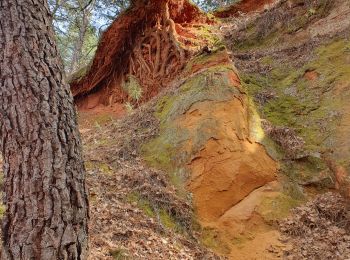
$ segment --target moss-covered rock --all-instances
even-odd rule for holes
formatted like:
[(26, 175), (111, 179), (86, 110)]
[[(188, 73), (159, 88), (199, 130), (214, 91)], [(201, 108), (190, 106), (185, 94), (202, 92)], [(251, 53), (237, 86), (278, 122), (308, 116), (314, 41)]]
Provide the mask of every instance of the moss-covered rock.
[(231, 64), (225, 48), (221, 48), (211, 53), (199, 56), (190, 61), (185, 71), (186, 78), (175, 92), (159, 99), (155, 113), (160, 122), (160, 133), (158, 137), (145, 144), (142, 148), (143, 157), (149, 164), (167, 171), (177, 186), (186, 186), (192, 192), (195, 207), (200, 220), (213, 221), (237, 203), (245, 196), (255, 189), (275, 179), (277, 164), (268, 154), (262, 144), (265, 137), (260, 125), (259, 117), (245, 92), (241, 89), (240, 80), (235, 72), (235, 68)]
[(347, 121), (349, 117), (349, 106), (347, 101), (350, 94), (350, 80), (348, 76), (350, 72), (350, 41), (342, 39), (335, 39), (334, 41), (316, 48), (311, 59), (301, 67), (296, 68), (288, 64), (281, 68), (280, 64), (268, 58), (261, 59), (263, 63), (267, 63), (273, 69), (265, 76), (255, 73), (247, 73), (242, 76), (244, 89), (259, 103), (259, 95), (267, 90), (273, 92), (274, 96), (262, 105), (260, 101), (259, 111), (262, 117), (266, 119), (276, 126), (291, 127), (305, 142), (303, 154), (304, 158), (284, 168), (286, 173), (292, 175), (291, 177), (304, 183), (327, 170), (327, 165), (321, 158), (323, 154), (332, 151), (334, 160), (343, 165), (349, 167), (350, 144), (346, 135), (350, 134)]
[[(233, 86), (238, 83), (238, 78), (235, 78), (234, 70), (227, 62), (228, 57), (222, 55), (227, 52), (224, 48), (211, 55), (204, 55), (199, 57), (195, 57), (193, 61), (189, 62), (185, 75), (198, 65), (206, 70), (189, 76), (176, 92), (175, 94), (163, 96), (158, 102), (155, 115), (160, 121), (161, 133), (158, 138), (152, 140), (142, 147), (145, 160), (153, 166), (170, 171), (183, 166), (192, 157), (201, 149), (208, 139), (216, 134), (212, 131), (215, 126), (208, 126), (208, 122), (199, 122), (198, 128), (198, 132), (194, 132), (184, 127), (179, 126), (176, 120), (184, 114), (195, 104), (207, 101), (218, 102), (225, 102), (231, 100), (234, 96), (238, 96), (242, 95), (241, 90)], [(192, 143), (190, 151), (184, 147), (190, 139)], [(216, 58), (224, 56), (226, 60), (223, 64)], [(208, 64), (213, 66), (207, 68)]]

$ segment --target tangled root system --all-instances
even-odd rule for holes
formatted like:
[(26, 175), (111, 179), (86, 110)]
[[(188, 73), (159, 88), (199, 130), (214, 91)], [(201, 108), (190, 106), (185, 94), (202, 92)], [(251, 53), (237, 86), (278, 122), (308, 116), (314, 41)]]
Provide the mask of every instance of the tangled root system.
[(136, 77), (143, 88), (144, 93), (143, 98), (148, 99), (158, 93), (158, 90), (181, 71), (184, 65), (186, 56), (190, 53), (181, 45), (177, 38), (177, 33), (175, 29), (175, 22), (170, 18), (168, 5), (166, 3), (162, 21), (158, 20), (157, 25), (153, 28), (148, 29), (145, 33), (139, 40), (130, 56), (129, 75)]
[(177, 32), (177, 28), (183, 28), (193, 23), (207, 23), (211, 21), (198, 8), (186, 0), (150, 0), (146, 1), (134, 1), (131, 7), (117, 18), (103, 35), (101, 39), (92, 64), (86, 75), (76, 77), (71, 82), (71, 88), (76, 101), (83, 103), (89, 95), (98, 94), (99, 104), (110, 105), (116, 102), (130, 101), (130, 97), (122, 86), (132, 76), (142, 88), (142, 101), (147, 100), (157, 94), (160, 88), (165, 86), (180, 73), (184, 66), (186, 58), (190, 56), (192, 51), (184, 43), (184, 36)]

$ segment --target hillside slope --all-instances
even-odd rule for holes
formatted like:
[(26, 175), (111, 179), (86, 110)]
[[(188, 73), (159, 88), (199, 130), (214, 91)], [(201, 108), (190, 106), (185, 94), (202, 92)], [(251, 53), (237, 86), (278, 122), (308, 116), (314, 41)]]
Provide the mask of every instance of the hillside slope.
[[(120, 75), (116, 64), (98, 70), (103, 79), (98, 83), (82, 78), (84, 95), (79, 89), (79, 81), (74, 87), (80, 112), (81, 131), (84, 140), (92, 214), (91, 259), (280, 259), (287, 256), (291, 259), (330, 258), (335, 251), (338, 259), (345, 259), (348, 253), (349, 219), (343, 210), (347, 202), (331, 193), (317, 197), (320, 193), (337, 190), (346, 196), (350, 195), (348, 178), (350, 145), (349, 140), (350, 51), (349, 1), (312, 1), (265, 1), (269, 5), (248, 7), (247, 14), (242, 14), (242, 8), (233, 8), (220, 20), (199, 15), (200, 19), (184, 22), (180, 18), (174, 19), (176, 32), (182, 40), (177, 44), (186, 51), (187, 59), (176, 71), (176, 77), (168, 76), (154, 88), (143, 85), (143, 81), (152, 76), (142, 77), (126, 66)], [(145, 96), (135, 101), (121, 82), (136, 78)], [(113, 58), (100, 52), (96, 61), (106, 60), (112, 64)], [(144, 61), (154, 64), (156, 52)], [(326, 240), (329, 230), (338, 240)], [(290, 210), (315, 198), (306, 207)], [(323, 228), (311, 229), (308, 220)], [(117, 29), (121, 20), (117, 20), (112, 27)], [(104, 44), (102, 40), (100, 50), (109, 49)], [(92, 90), (87, 87), (91, 82), (96, 83)], [(87, 75), (94, 76), (93, 68)], [(134, 43), (128, 41), (127, 46), (132, 47)], [(328, 213), (337, 211), (337, 216)], [(300, 228), (306, 232), (295, 232)], [(304, 247), (301, 242), (312, 246)]]
[(350, 217), (349, 213), (350, 179), (350, 2), (346, 0), (269, 0), (263, 1), (245, 0), (210, 15), (204, 13), (188, 1), (169, 1), (156, 0), (145, 6), (145, 1), (139, 1), (119, 17), (104, 34), (92, 65), (77, 73), (71, 80), (72, 89), (79, 112), (80, 131), (83, 141), (90, 202), (90, 259), (334, 259), (345, 260), (350, 256)]

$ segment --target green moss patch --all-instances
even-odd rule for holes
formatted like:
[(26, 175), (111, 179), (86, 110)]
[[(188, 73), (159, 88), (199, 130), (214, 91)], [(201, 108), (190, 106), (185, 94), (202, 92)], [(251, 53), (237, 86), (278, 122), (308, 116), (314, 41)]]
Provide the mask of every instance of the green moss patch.
[(120, 248), (116, 249), (114, 249), (110, 251), (110, 254), (114, 260), (126, 260), (130, 259), (129, 255), (126, 249)]
[[(308, 63), (301, 68), (293, 68), (285, 64), (284, 68), (280, 68), (280, 64), (272, 64), (273, 69), (266, 77), (256, 74), (247, 74), (242, 76), (245, 88), (251, 96), (256, 96), (263, 91), (270, 89), (276, 93), (276, 97), (270, 100), (260, 108), (261, 116), (275, 125), (280, 126), (292, 127), (306, 141), (306, 145), (305, 149), (310, 152), (318, 152), (327, 146), (326, 142), (331, 132), (333, 132), (339, 120), (337, 111), (341, 111), (341, 106), (343, 101), (340, 95), (336, 96), (332, 94), (331, 90), (338, 84), (346, 82), (348, 85), (350, 82), (350, 65), (347, 61), (350, 57), (350, 52), (346, 51), (350, 48), (350, 41), (338, 40), (315, 50), (314, 58)], [(312, 80), (305, 79), (304, 74), (308, 71), (313, 71), (319, 75), (318, 79)]]
[[(266, 76), (256, 73), (248, 73), (241, 75), (243, 87), (254, 100), (257, 105), (257, 109), (261, 117), (271, 122), (274, 126), (291, 128), (305, 141), (302, 157), (292, 162), (283, 161), (281, 172), (291, 180), (300, 183), (316, 183), (317, 187), (322, 189), (332, 186), (330, 179), (324, 176), (329, 175), (328, 167), (321, 158), (323, 153), (329, 150), (336, 149), (337, 135), (337, 128), (342, 117), (342, 111), (350, 96), (350, 41), (345, 39), (335, 39), (330, 42), (315, 49), (307, 63), (300, 67), (295, 67), (288, 63), (282, 65), (269, 57), (262, 58), (259, 62), (272, 68)], [(272, 151), (277, 152), (273, 158), (283, 158), (284, 151), (275, 147)], [(333, 158), (343, 165), (349, 165), (349, 158)], [(273, 142), (265, 137), (263, 141), (267, 148), (273, 147)], [(313, 73), (314, 79), (307, 78), (305, 73)], [(272, 93), (268, 98), (261, 100), (265, 93)]]
[(159, 214), (159, 218), (161, 222), (166, 228), (179, 231), (181, 228), (171, 215), (164, 209), (162, 209), (157, 213)]
[(291, 209), (297, 207), (302, 202), (300, 201), (292, 198), (286, 195), (282, 194), (281, 194), (276, 197), (272, 198), (264, 198), (258, 208), (257, 211), (263, 218), (267, 223), (274, 223), (275, 221), (283, 219), (288, 216)]
[(220, 234), (217, 230), (210, 228), (204, 228), (201, 233), (201, 240), (204, 245), (209, 248), (215, 251), (225, 255), (230, 253), (230, 248), (228, 244), (222, 239)]
[(113, 172), (113, 168), (109, 165), (103, 162), (96, 162), (86, 161), (85, 164), (86, 169), (90, 171), (94, 171), (94, 170), (104, 174), (112, 174)]
[(153, 205), (150, 201), (143, 197), (138, 193), (137, 192), (133, 192), (129, 194), (128, 195), (126, 199), (129, 203), (136, 203), (137, 207), (142, 210), (145, 215), (151, 218), (152, 218), (156, 219), (160, 221), (161, 225), (168, 229), (170, 229), (176, 232), (183, 232), (184, 228), (182, 227), (180, 222), (175, 219), (169, 212), (167, 209), (159, 207), (159, 205)]
[(228, 64), (219, 64), (219, 66), (223, 66), (232, 67), (232, 65), (228, 63), (229, 61), (227, 51), (225, 46), (220, 42), (218, 42), (209, 53), (205, 52), (197, 54), (197, 56), (193, 57), (188, 63), (184, 70), (183, 75), (188, 75), (193, 72), (193, 69), (195, 66), (199, 68), (207, 69), (209, 67), (205, 65), (212, 64), (217, 64), (218, 62), (219, 61), (227, 59), (227, 63)]
[(6, 207), (2, 204), (0, 204), (0, 220), (2, 218), (6, 210)]
[(275, 45), (284, 44), (286, 35), (292, 35), (302, 29), (306, 29), (309, 25), (326, 16), (330, 11), (332, 7), (332, 0), (316, 0), (309, 4), (304, 3), (298, 4), (296, 2), (292, 8), (288, 7), (286, 0), (282, 2), (275, 7), (269, 10), (247, 24), (245, 24), (244, 30), (240, 31), (238, 35), (232, 35), (231, 39), (233, 43), (229, 42), (233, 49), (244, 51), (250, 50), (265, 49)]
[(127, 197), (127, 201), (130, 203), (136, 203), (139, 209), (140, 208), (147, 216), (152, 218), (156, 216), (155, 212), (150, 202), (147, 200), (141, 197), (139, 193), (133, 192), (134, 193), (130, 193)]

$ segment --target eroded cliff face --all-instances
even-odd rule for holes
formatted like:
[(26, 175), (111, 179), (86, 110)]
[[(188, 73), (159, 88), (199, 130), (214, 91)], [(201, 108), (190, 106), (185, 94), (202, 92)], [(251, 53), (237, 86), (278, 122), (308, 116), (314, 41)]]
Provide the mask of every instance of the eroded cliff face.
[[(188, 191), (192, 194), (194, 208), (198, 220), (204, 228), (208, 228), (220, 233), (218, 240), (227, 250), (218, 249), (219, 253), (229, 254), (232, 244), (228, 240), (240, 235), (242, 231), (246, 232), (253, 227), (248, 228), (252, 215), (257, 214), (255, 209), (259, 206), (263, 196), (254, 205), (246, 219), (241, 219), (230, 211), (238, 209), (241, 202), (262, 187), (276, 180), (278, 167), (278, 162), (272, 158), (262, 144), (265, 137), (260, 125), (260, 119), (254, 111), (254, 105), (250, 103), (249, 98), (240, 85), (240, 80), (224, 46), (209, 53), (199, 55), (189, 62), (185, 70), (186, 76), (177, 89), (161, 98), (157, 105), (157, 115), (161, 123), (159, 137), (143, 146), (143, 156), (151, 165), (167, 170), (172, 177), (179, 185), (186, 186)], [(279, 195), (280, 187), (274, 187), (274, 192)]]
[[(255, 103), (260, 116), (264, 119), (264, 128), (266, 133), (277, 145), (277, 155), (281, 168), (279, 172), (279, 184), (266, 186), (256, 190), (220, 218), (219, 224), (224, 226), (231, 232), (238, 234), (253, 225), (255, 230), (263, 228), (260, 216), (266, 223), (288, 215), (288, 208), (294, 207), (312, 198), (317, 193), (322, 193), (328, 190), (336, 191), (349, 198), (350, 192), (349, 133), (349, 74), (349, 44), (350, 26), (348, 17), (350, 13), (350, 2), (339, 0), (334, 1), (320, 0), (310, 2), (291, 0), (276, 2), (275, 6), (258, 14), (241, 15), (235, 18), (234, 22), (228, 20), (222, 27), (227, 39), (226, 44), (232, 52), (232, 57), (239, 71), (244, 88)], [(307, 246), (303, 248), (305, 255), (323, 258), (330, 253), (331, 249), (322, 249), (319, 253)], [(299, 242), (294, 242), (294, 249), (286, 252), (293, 252), (292, 257), (301, 257)], [(319, 235), (315, 235), (311, 243), (322, 243)], [(239, 244), (251, 250), (252, 242)], [(303, 235), (296, 235), (295, 241), (302, 241)], [(345, 257), (345, 250), (339, 250), (341, 258)], [(327, 239), (325, 248), (332, 247)], [(247, 258), (246, 251), (242, 250), (242, 255)]]
[[(249, 134), (249, 128), (247, 110), (247, 101), (244, 97), (234, 97), (228, 101), (204, 101), (193, 105), (181, 118), (178, 122), (178, 125), (193, 132), (193, 136), (201, 135), (203, 131), (208, 131), (214, 134), (207, 138), (188, 164), (191, 174), (188, 183), (188, 188), (193, 193), (194, 202), (199, 218), (203, 221), (208, 222), (215, 221), (227, 211), (238, 203), (254, 190), (275, 179), (276, 175), (277, 164), (267, 153), (264, 147), (258, 143)], [(191, 146), (190, 142), (184, 146)]]

